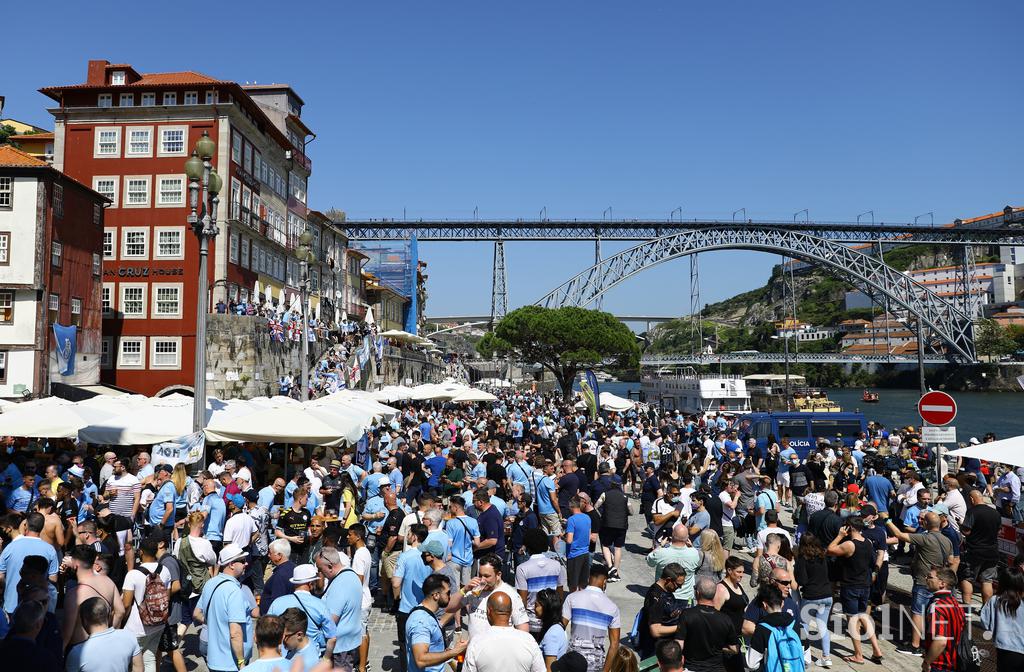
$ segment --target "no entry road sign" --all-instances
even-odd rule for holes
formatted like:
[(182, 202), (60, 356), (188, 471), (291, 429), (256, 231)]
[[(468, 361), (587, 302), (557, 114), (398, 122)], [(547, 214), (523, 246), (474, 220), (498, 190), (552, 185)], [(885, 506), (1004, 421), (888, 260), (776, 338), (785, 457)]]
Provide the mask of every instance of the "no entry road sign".
[(955, 400), (945, 392), (933, 391), (927, 393), (920, 398), (918, 405), (919, 414), (924, 422), (931, 425), (940, 426), (948, 424), (956, 417), (957, 407)]

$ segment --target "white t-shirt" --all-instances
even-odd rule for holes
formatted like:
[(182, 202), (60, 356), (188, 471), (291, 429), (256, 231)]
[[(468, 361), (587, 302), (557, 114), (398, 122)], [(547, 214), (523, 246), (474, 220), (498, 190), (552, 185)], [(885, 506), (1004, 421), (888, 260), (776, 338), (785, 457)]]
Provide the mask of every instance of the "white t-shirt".
[[(133, 591), (133, 600), (135, 604), (131, 609), (124, 629), (138, 636), (142, 636), (163, 630), (165, 624), (150, 626), (144, 626), (139, 615), (138, 605), (143, 602), (146, 584), (148, 577), (136, 568), (126, 574), (122, 587), (122, 591)], [(170, 588), (171, 576), (166, 568), (160, 568), (160, 577), (166, 587)], [(158, 569), (158, 563), (152, 562), (150, 563), (142, 563), (142, 567), (152, 573)]]
[(214, 478), (216, 478), (225, 470), (225, 466), (222, 464), (218, 464), (215, 462), (208, 464), (207, 470), (211, 473)]
[(364, 546), (355, 551), (351, 563), (351, 567), (355, 572), (363, 577), (362, 584), (362, 609), (368, 609), (372, 605), (373, 599), (369, 587), (369, 583), (372, 560), (369, 550)]
[(794, 546), (792, 536), (786, 529), (779, 527), (774, 528), (770, 527), (766, 527), (758, 532), (757, 537), (757, 548), (763, 550), (765, 547), (765, 542), (769, 534), (779, 534), (785, 536), (789, 541), (792, 548)]
[(311, 467), (307, 467), (303, 473), (309, 481), (311, 486), (311, 491), (320, 496), (320, 490), (322, 487), (322, 479), (326, 472), (321, 469), (314, 471)]
[(692, 514), (692, 507), (690, 495), (697, 491), (691, 487), (684, 487), (680, 489), (681, 504), (682, 508), (680, 518), (689, 518)]
[(539, 645), (529, 633), (518, 630), (513, 627), (492, 627), (480, 637), (471, 639), (465, 655), (465, 672), (545, 672), (546, 666)]
[(493, 592), (501, 592), (509, 595), (512, 602), (512, 609), (511, 626), (517, 626), (529, 623), (529, 618), (524, 603), (516, 590), (507, 583), (502, 582), (492, 591), (486, 591), (478, 595), (468, 594), (465, 599), (469, 612), (469, 621), (468, 626), (469, 636), (471, 641), (485, 634), (491, 629), (486, 612), (486, 606), (487, 600)]
[(735, 509), (729, 507), (732, 502), (732, 497), (726, 492), (724, 491), (719, 494), (719, 498), (722, 503), (722, 509), (723, 513), (722, 518), (722, 526), (733, 526), (733, 520), (735, 513)]
[(224, 544), (233, 543), (244, 549), (250, 545), (252, 536), (256, 531), (255, 523), (251, 517), (243, 512), (239, 512), (231, 516), (224, 525), (223, 538)]

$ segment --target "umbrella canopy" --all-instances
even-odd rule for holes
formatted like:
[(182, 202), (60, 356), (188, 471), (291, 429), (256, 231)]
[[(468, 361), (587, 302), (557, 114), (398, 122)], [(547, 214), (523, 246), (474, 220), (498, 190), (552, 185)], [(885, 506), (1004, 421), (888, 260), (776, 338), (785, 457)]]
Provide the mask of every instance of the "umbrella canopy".
[(364, 321), (368, 324), (375, 324), (371, 305), (367, 307), (366, 315)]
[(413, 388), (413, 400), (436, 400), (445, 401), (450, 400), (457, 395), (470, 389), (466, 386), (460, 384), (448, 383), (437, 384), (425, 383)]
[(607, 392), (602, 392), (600, 395), (600, 408), (604, 410), (623, 412), (632, 409), (635, 404), (632, 400), (622, 398)]
[(366, 415), (368, 419), (367, 425), (375, 418), (389, 418), (398, 414), (399, 410), (378, 402), (372, 398), (372, 393), (352, 390), (342, 390), (337, 393), (309, 401), (307, 405), (312, 407), (323, 406), (342, 406), (352, 410), (358, 411)]
[(0, 416), (0, 435), (21, 437), (58, 438), (76, 438), (81, 427), (106, 420), (117, 415), (117, 411), (110, 408), (77, 404), (61, 399), (50, 397), (51, 403), (37, 405), (23, 409), (6, 413)]
[(254, 304), (259, 304), (259, 301), (261, 293), (261, 289), (260, 284), (258, 278), (254, 284), (254, 293), (252, 298)]
[(970, 458), (976, 458), (992, 462), (997, 462), (1019, 467), (1024, 465), (1024, 435), (991, 442), (973, 445), (951, 451), (947, 454), (954, 456)]
[(411, 399), (414, 392), (413, 388), (398, 385), (396, 386), (386, 386), (376, 392), (372, 393), (373, 398), (378, 401), (385, 402), (392, 402), (402, 400), (407, 400)]
[(394, 340), (413, 343), (418, 343), (420, 338), (406, 331), (391, 329), (378, 334), (382, 337)]
[[(81, 428), (78, 433), (79, 440), (90, 443), (117, 445), (149, 445), (171, 440), (192, 433), (193, 399), (187, 396), (175, 394), (167, 397), (150, 399), (147, 404), (102, 421), (92, 423)], [(225, 401), (208, 396), (205, 410), (206, 424), (222, 416), (244, 415), (252, 413), (252, 407), (246, 402), (239, 400)]]
[(308, 444), (326, 446), (341, 446), (353, 436), (357, 439), (363, 435), (363, 427), (358, 421), (350, 418), (341, 413), (306, 407), (284, 406), (236, 416), (215, 418), (209, 423), (205, 432), (209, 441), (227, 441), (231, 442), (264, 441)]
[(469, 389), (461, 392), (450, 400), (454, 402), (482, 402), (497, 401), (497, 396), (482, 390)]

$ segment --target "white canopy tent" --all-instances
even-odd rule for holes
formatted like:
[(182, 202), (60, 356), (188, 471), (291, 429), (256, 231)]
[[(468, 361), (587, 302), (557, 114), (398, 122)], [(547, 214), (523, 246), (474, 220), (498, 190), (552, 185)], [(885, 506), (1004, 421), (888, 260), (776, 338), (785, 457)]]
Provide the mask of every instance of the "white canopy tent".
[(276, 408), (262, 409), (254, 413), (216, 417), (207, 426), (205, 433), (208, 441), (264, 441), (333, 446), (339, 446), (348, 441), (358, 440), (366, 430), (358, 420), (323, 408), (282, 406)]
[(1002, 463), (1018, 467), (1024, 466), (1024, 435), (991, 442), (968, 446), (947, 452), (948, 455), (960, 457), (981, 459), (986, 461)]
[(617, 396), (607, 392), (601, 392), (599, 405), (601, 409), (611, 411), (620, 412), (624, 412), (634, 408), (635, 402)]
[(88, 425), (105, 421), (119, 414), (112, 408), (105, 408), (95, 405), (84, 405), (53, 397), (48, 397), (37, 401), (49, 403), (32, 405), (16, 411), (11, 411), (0, 415), (0, 435), (10, 436), (48, 438), (76, 438), (80, 429)]
[[(175, 394), (167, 397), (150, 399), (148, 403), (105, 420), (94, 422), (81, 428), (78, 433), (79, 440), (89, 443), (117, 445), (150, 445), (167, 441), (193, 433), (193, 399), (187, 396)], [(241, 399), (225, 401), (208, 396), (205, 411), (207, 425), (221, 417), (251, 414), (254, 408)]]
[(404, 400), (411, 400), (414, 393), (414, 389), (400, 384), (395, 386), (385, 386), (380, 390), (371, 394), (372, 397), (378, 401), (387, 403)]
[(488, 392), (471, 388), (461, 392), (450, 400), (454, 402), (490, 402), (498, 400), (496, 396)]
[(414, 387), (412, 400), (425, 400), (446, 401), (450, 400), (457, 395), (470, 389), (464, 385), (453, 383), (443, 383), (439, 384), (425, 383)]
[(498, 378), (485, 378), (473, 383), (474, 386), (479, 387), (505, 388), (509, 388), (513, 387), (513, 383), (504, 379)]

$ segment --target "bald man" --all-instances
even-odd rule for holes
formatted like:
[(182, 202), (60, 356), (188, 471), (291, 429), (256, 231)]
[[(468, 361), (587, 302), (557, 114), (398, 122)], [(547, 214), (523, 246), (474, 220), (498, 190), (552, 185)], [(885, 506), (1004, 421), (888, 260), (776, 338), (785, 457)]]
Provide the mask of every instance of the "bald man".
[(674, 597), (678, 600), (685, 601), (687, 606), (692, 605), (694, 594), (694, 579), (697, 569), (701, 563), (700, 551), (692, 547), (686, 525), (681, 523), (675, 525), (672, 529), (672, 534), (670, 543), (654, 550), (647, 557), (647, 564), (655, 569), (655, 578), (660, 578), (662, 571), (666, 565), (675, 562), (682, 566), (686, 574), (686, 582), (674, 592)]
[(488, 599), (486, 605), (487, 618), (491, 627), (481, 636), (472, 639), (467, 649), (464, 668), (465, 672), (545, 672), (546, 668), (539, 645), (529, 633), (512, 627), (511, 620), (513, 605), (509, 595), (502, 592), (494, 592)]

